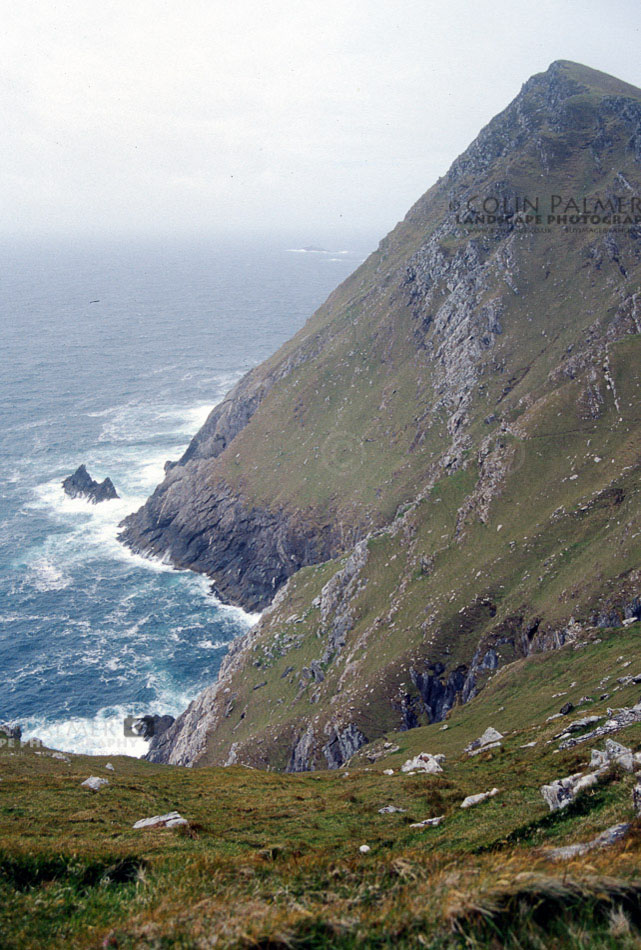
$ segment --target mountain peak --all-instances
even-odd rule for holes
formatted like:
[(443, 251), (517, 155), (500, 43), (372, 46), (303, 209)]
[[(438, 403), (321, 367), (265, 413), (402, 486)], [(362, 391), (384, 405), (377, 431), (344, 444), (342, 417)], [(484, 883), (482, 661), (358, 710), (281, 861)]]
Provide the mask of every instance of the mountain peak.
[(641, 98), (641, 89), (625, 82), (609, 74), (570, 60), (554, 60), (546, 71), (532, 76), (522, 87), (521, 94), (526, 93), (536, 88), (553, 87), (561, 100), (576, 95), (590, 95), (598, 97), (613, 96), (623, 96), (637, 99)]

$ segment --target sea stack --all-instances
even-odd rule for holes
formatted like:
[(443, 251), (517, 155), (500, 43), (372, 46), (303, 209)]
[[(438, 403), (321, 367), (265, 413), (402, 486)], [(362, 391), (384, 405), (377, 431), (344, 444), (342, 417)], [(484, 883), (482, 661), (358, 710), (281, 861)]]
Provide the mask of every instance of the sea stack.
[(63, 480), (62, 486), (66, 494), (73, 498), (84, 497), (94, 504), (119, 498), (111, 479), (107, 477), (100, 483), (93, 479), (87, 471), (86, 467), (83, 463), (74, 473)]

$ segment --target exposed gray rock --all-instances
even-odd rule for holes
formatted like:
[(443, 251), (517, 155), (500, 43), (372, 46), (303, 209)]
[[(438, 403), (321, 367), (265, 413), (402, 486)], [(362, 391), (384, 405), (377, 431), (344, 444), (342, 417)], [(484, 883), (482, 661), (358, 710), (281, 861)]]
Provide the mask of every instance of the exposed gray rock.
[(572, 803), (579, 793), (597, 784), (602, 772), (593, 772), (588, 774), (582, 773), (576, 773), (565, 778), (556, 780), (548, 785), (542, 786), (541, 791), (543, 797), (549, 807), (551, 812), (563, 809)]
[(574, 738), (570, 738), (560, 744), (559, 749), (565, 749), (570, 748), (590, 740), (615, 733), (628, 726), (641, 721), (641, 703), (635, 706), (626, 708), (622, 708), (613, 712), (603, 725), (589, 732), (582, 736)]
[(404, 813), (407, 810), (393, 805), (389, 805), (383, 807), (378, 810), (380, 814)]
[(444, 681), (442, 677), (445, 672), (445, 666), (439, 662), (428, 666), (428, 671), (423, 672), (414, 668), (410, 668), (410, 676), (420, 695), (429, 723), (441, 721), (454, 705), (465, 688), (467, 679), (467, 667), (461, 667), (449, 673)]
[(334, 726), (330, 726), (330, 740), (324, 745), (322, 750), (327, 762), (327, 768), (332, 769), (338, 768), (351, 758), (368, 741), (366, 736), (361, 732), (355, 724), (351, 723), (341, 729)]
[(119, 498), (115, 488), (110, 478), (106, 478), (100, 483), (92, 478), (83, 463), (74, 473), (63, 480), (62, 485), (65, 493), (72, 498), (83, 497), (94, 504)]
[(628, 748), (610, 739), (606, 739), (604, 751), (593, 749), (591, 754), (590, 769), (599, 769), (612, 764), (618, 765), (626, 771), (633, 772), (635, 768), (635, 760), (632, 751)]
[(467, 796), (460, 805), (461, 808), (466, 809), (481, 803), (486, 800), (497, 795), (499, 790), (495, 787), (490, 790), (490, 791)]
[(286, 771), (291, 772), (302, 772), (310, 770), (312, 766), (312, 761), (311, 757), (315, 739), (313, 727), (310, 723), (297, 740), (292, 750), (290, 761)]
[(178, 811), (174, 811), (161, 815), (157, 815), (149, 818), (137, 820), (132, 827), (137, 830), (160, 828), (170, 828), (184, 826), (188, 826), (188, 821), (181, 816)]
[(81, 786), (89, 789), (93, 791), (98, 791), (105, 786), (109, 784), (108, 780), (106, 778), (91, 776), (80, 784)]
[(169, 715), (147, 714), (135, 719), (132, 724), (132, 729), (144, 739), (149, 740), (155, 737), (160, 737), (175, 721), (174, 717)]
[(470, 754), (477, 753), (491, 747), (493, 748), (499, 746), (504, 736), (499, 731), (492, 727), (488, 727), (480, 738), (476, 739), (467, 746), (464, 751)]
[(444, 820), (444, 816), (435, 817), (422, 820), (422, 821), (410, 824), (409, 828), (417, 828), (436, 827)]
[(428, 753), (420, 753), (415, 757), (406, 761), (401, 768), (401, 772), (424, 772), (430, 774), (437, 774), (443, 772), (442, 765), (446, 757), (442, 754), (436, 755), (432, 755)]
[(599, 849), (611, 846), (623, 839), (627, 834), (630, 827), (629, 823), (621, 823), (610, 827), (590, 841), (552, 849), (545, 849), (543, 852), (544, 856), (553, 861), (557, 861), (568, 860), (574, 857), (581, 856), (595, 849)]

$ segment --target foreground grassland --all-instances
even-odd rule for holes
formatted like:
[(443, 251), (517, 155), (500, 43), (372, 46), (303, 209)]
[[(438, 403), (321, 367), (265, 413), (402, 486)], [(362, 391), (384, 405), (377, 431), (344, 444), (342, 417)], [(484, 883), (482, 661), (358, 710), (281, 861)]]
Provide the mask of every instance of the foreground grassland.
[[(451, 713), (445, 730), (440, 724), (386, 737), (398, 749), (377, 759), (383, 740), (366, 749), (344, 770), (284, 776), (240, 767), (184, 769), (115, 756), (113, 772), (105, 769), (108, 758), (73, 756), (64, 762), (44, 749), (4, 745), (0, 754), (0, 945), (7, 950), (32, 948), (371, 947), (641, 947), (641, 824), (632, 813), (634, 776), (614, 769), (566, 810), (550, 815), (539, 786), (584, 768), (598, 739), (561, 752), (554, 738), (571, 719), (637, 703), (641, 685), (619, 685), (618, 678), (641, 672), (641, 630), (628, 630), (594, 631), (592, 642), (511, 664), (495, 675), (479, 698)], [(589, 840), (604, 829), (624, 820), (632, 823), (626, 839), (611, 848), (558, 864), (546, 857), (545, 847)], [(441, 775), (401, 775), (400, 764), (420, 750), (447, 755)], [(134, 831), (135, 820), (175, 809), (189, 820), (189, 829)], [(502, 748), (468, 758), (462, 750), (490, 724), (505, 734)], [(459, 806), (465, 796), (495, 787), (499, 795), (465, 812)], [(634, 725), (614, 737), (636, 751), (641, 749), (641, 725)], [(79, 784), (91, 774), (109, 778), (109, 786), (94, 794)], [(440, 827), (412, 830), (411, 823), (444, 814)], [(580, 705), (567, 717), (548, 720), (568, 700)], [(405, 811), (379, 814), (389, 804)]]

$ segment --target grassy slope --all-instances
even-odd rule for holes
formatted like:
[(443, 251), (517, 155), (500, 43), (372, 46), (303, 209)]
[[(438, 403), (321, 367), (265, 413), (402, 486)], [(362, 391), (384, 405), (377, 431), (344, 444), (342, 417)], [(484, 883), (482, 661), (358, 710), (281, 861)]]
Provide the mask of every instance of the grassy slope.
[[(399, 721), (391, 702), (403, 691), (412, 691), (409, 667), (440, 661), (450, 670), (469, 661), (478, 644), (518, 616), (562, 629), (573, 616), (585, 624), (603, 601), (633, 593), (641, 546), (638, 523), (640, 341), (634, 321), (617, 315), (621, 302), (641, 288), (641, 269), (635, 247), (626, 235), (619, 239), (627, 276), (603, 252), (603, 234), (562, 230), (517, 235), (513, 243), (518, 293), (507, 293), (501, 280), (490, 286), (485, 297), (503, 296), (502, 332), (483, 358), (468, 411), (467, 452), (462, 468), (448, 476), (439, 464), (450, 443), (445, 426), (450, 409), (435, 408), (434, 365), (414, 340), (415, 322), (396, 273), (446, 213), (447, 180), (441, 181), (424, 196), (372, 257), (339, 289), (302, 332), (304, 336), (330, 325), (333, 339), (316, 358), (283, 380), (217, 463), (217, 472), (257, 503), (304, 509), (307, 520), (341, 524), (347, 550), (355, 525), (390, 523), (401, 506), (410, 507), (397, 533), (371, 540), (361, 590), (352, 605), (355, 621), (342, 654), (325, 672), (325, 683), (298, 690), (300, 670), (323, 653), (319, 613), (309, 605), (342, 561), (304, 569), (291, 580), (285, 601), (266, 623), (250, 662), (234, 680), (235, 712), (217, 726), (202, 762), (225, 762), (232, 741), (241, 744), (243, 761), (283, 768), (294, 740), (311, 718), (320, 733), (337, 712), (372, 738)], [(594, 109), (605, 94), (641, 96), (639, 90), (570, 63), (566, 72), (585, 86), (568, 104), (567, 125), (562, 132), (544, 125), (541, 136), (556, 162), (554, 184), (542, 179), (537, 144), (509, 151), (493, 164), (486, 180), (468, 176), (457, 188), (471, 184), (481, 194), (502, 178), (519, 194), (540, 194), (561, 185), (565, 194), (587, 195), (617, 191), (616, 172), (622, 168), (637, 187), (640, 175), (612, 118), (605, 120), (604, 137), (612, 136), (599, 170), (591, 153)], [(480, 482), (477, 452), (488, 437), (491, 449), (500, 446), (505, 470), (485, 517), (470, 503)], [(445, 255), (466, 247), (470, 236), (458, 230), (441, 243)], [(498, 644), (503, 662), (519, 654), (519, 632), (509, 628), (516, 645)], [(299, 645), (283, 652), (282, 636), (294, 633)], [(595, 389), (601, 403), (592, 415), (587, 402)], [(478, 608), (484, 598), (493, 603), (493, 616)], [(579, 359), (575, 368), (567, 369), (571, 353)], [(300, 621), (294, 628), (286, 622), (294, 614)], [(430, 494), (424, 487), (438, 478)]]
[[(512, 619), (522, 615), (525, 623), (543, 617), (545, 626), (562, 628), (572, 616), (585, 625), (608, 599), (637, 593), (641, 558), (639, 471), (639, 424), (633, 415), (638, 404), (640, 339), (632, 336), (611, 349), (611, 362), (628, 421), (616, 424), (610, 412), (588, 423), (579, 419), (560, 438), (556, 420), (571, 418), (579, 384), (570, 382), (550, 401), (531, 409), (528, 436), (515, 444), (513, 473), (491, 506), (486, 524), (471, 516), (463, 543), (454, 537), (456, 512), (475, 482), (472, 468), (441, 479), (423, 502), (403, 517), (403, 528), (394, 536), (384, 535), (369, 542), (369, 560), (363, 572), (366, 584), (353, 602), (355, 622), (341, 656), (325, 669), (326, 681), (299, 690), (300, 671), (323, 653), (318, 609), (309, 606), (341, 561), (307, 568), (297, 575), (282, 606), (270, 617), (249, 661), (230, 686), (236, 697), (234, 713), (219, 723), (204, 762), (224, 762), (231, 742), (243, 743), (243, 761), (285, 768), (293, 739), (307, 721), (317, 719), (321, 725), (337, 711), (336, 694), (346, 721), (355, 721), (369, 739), (399, 723), (391, 702), (400, 691), (412, 691), (408, 667), (442, 658), (449, 669), (468, 662), (478, 643), (488, 637), (505, 663), (522, 649)], [(502, 624), (517, 643), (495, 644)], [(433, 557), (431, 572), (421, 570), (421, 558)], [(477, 606), (484, 598), (492, 602), (495, 614)], [(282, 649), (285, 636), (295, 637), (295, 646)]]
[[(69, 765), (26, 747), (0, 751), (0, 937), (3, 948), (177, 947), (396, 946), (638, 947), (634, 921), (641, 913), (641, 888), (634, 882), (641, 850), (641, 826), (636, 825), (623, 845), (560, 866), (549, 862), (539, 847), (585, 840), (616, 822), (631, 820), (631, 776), (615, 773), (568, 811), (550, 818), (539, 785), (582, 768), (594, 743), (560, 753), (551, 737), (562, 729), (559, 720), (545, 721), (567, 699), (592, 698), (571, 717), (637, 701), (640, 687), (619, 687), (617, 677), (641, 671), (641, 631), (598, 631), (590, 643), (518, 662), (497, 673), (480, 697), (452, 713), (447, 730), (434, 726), (388, 736), (402, 748), (371, 766), (364, 749), (347, 772), (286, 776), (240, 768), (184, 770), (116, 756), (114, 773), (104, 771), (105, 758), (72, 757)], [(131, 830), (135, 819), (176, 808), (190, 821), (190, 833)], [(399, 764), (418, 751), (445, 752), (444, 774), (439, 776), (401, 775)], [(505, 733), (503, 750), (471, 758), (462, 755), (463, 747), (489, 724)], [(497, 797), (466, 812), (459, 808), (463, 796), (498, 786)], [(105, 774), (111, 784), (95, 795), (79, 786), (87, 774)], [(411, 830), (411, 822), (443, 813), (446, 821), (436, 829)], [(632, 726), (616, 737), (636, 749), (641, 748), (641, 726)], [(407, 811), (381, 816), (377, 810), (390, 803)], [(372, 848), (366, 856), (357, 851), (363, 842)], [(535, 748), (519, 748), (536, 739)]]

